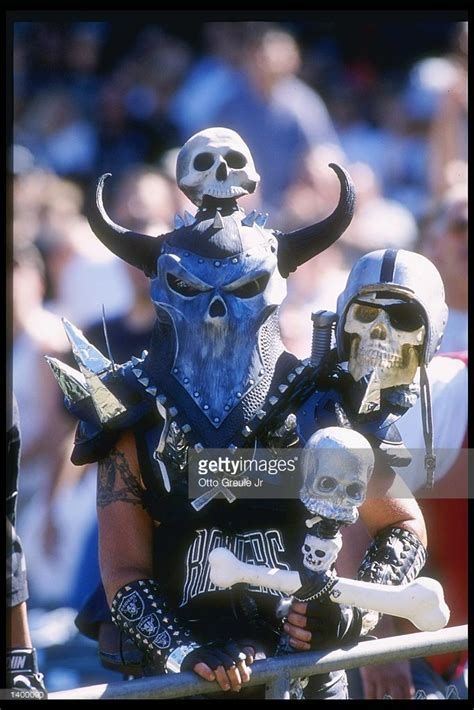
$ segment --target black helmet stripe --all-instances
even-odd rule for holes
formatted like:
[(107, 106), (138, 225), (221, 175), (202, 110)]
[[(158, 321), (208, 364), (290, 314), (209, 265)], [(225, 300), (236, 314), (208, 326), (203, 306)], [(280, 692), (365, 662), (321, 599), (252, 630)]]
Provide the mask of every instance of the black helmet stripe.
[(381, 266), (380, 275), (380, 282), (392, 282), (394, 276), (395, 264), (398, 251), (397, 249), (387, 249), (384, 254)]

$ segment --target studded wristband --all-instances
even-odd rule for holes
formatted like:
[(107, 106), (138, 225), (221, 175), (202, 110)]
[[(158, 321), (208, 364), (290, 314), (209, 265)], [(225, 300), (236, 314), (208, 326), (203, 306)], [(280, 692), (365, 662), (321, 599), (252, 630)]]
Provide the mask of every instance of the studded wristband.
[[(416, 578), (425, 564), (427, 555), (424, 546), (416, 535), (404, 529), (393, 527), (389, 527), (380, 531), (374, 538), (365, 555), (359, 568), (357, 577), (359, 580), (382, 584), (397, 585), (411, 582)], [(366, 633), (376, 626), (382, 615), (369, 610), (363, 610), (362, 633)]]
[(134, 642), (138, 647), (146, 652), (157, 665), (161, 665), (167, 672), (179, 672), (184, 658), (199, 646), (191, 637), (191, 632), (180, 624), (179, 620), (159, 592), (156, 582), (150, 579), (132, 581), (117, 591), (112, 603), (111, 610), (112, 619)]

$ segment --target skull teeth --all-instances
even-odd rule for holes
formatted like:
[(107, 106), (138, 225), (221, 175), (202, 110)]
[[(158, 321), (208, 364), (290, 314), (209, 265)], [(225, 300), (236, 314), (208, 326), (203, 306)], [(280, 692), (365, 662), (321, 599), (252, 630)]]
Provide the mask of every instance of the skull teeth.
[(372, 367), (378, 366), (386, 368), (401, 367), (403, 363), (403, 358), (399, 355), (392, 353), (392, 354), (375, 350), (370, 350), (363, 352), (359, 352), (359, 357), (367, 366)]

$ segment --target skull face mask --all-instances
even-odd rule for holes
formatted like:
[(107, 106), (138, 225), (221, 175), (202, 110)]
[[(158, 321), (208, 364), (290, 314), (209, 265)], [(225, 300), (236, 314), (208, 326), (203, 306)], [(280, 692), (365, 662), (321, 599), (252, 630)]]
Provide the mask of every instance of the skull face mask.
[(420, 354), (426, 330), (416, 304), (387, 299), (377, 299), (373, 293), (373, 298), (358, 300), (350, 305), (343, 329), (350, 337), (349, 371), (357, 382), (376, 368), (381, 389), (404, 384), (410, 384), (413, 380), (420, 362)]
[(362, 435), (355, 431), (337, 427), (329, 427), (318, 431), (310, 437), (303, 450), (302, 462), (303, 484), (300, 493), (300, 499), (310, 513), (349, 525), (358, 519), (358, 507), (365, 501), (368, 482), (373, 470), (374, 460), (373, 452), (369, 443)]
[(237, 133), (227, 128), (217, 127), (199, 132), (190, 138), (179, 151), (177, 162), (177, 181), (180, 188), (195, 205), (201, 206), (205, 195), (222, 200), (253, 193), (260, 179), (248, 147)]

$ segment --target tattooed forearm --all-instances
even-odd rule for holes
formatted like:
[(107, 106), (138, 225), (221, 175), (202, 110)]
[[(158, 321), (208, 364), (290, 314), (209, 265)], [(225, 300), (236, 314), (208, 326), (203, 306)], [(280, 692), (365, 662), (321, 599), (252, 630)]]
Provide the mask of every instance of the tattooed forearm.
[(123, 453), (115, 448), (112, 448), (108, 456), (100, 461), (98, 467), (97, 503), (98, 507), (104, 507), (116, 501), (120, 501), (127, 502), (144, 507), (142, 499), (143, 492), (135, 477), (130, 469), (128, 462)]

